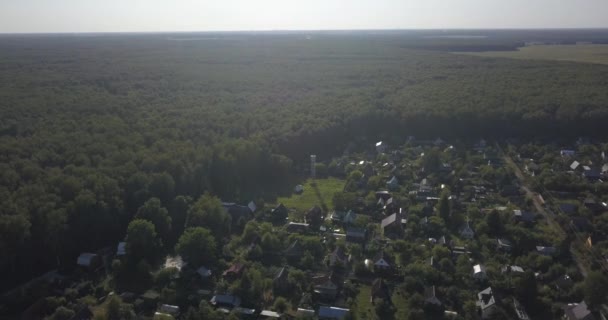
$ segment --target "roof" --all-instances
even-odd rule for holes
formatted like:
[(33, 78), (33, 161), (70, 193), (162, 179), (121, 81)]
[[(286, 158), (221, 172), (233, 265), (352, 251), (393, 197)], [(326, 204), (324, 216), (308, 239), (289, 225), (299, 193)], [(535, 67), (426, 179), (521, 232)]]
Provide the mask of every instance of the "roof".
[(355, 212), (351, 210), (349, 210), (347, 214), (344, 216), (343, 221), (345, 223), (353, 223), (356, 219), (357, 216)]
[[(568, 305), (565, 310), (565, 313), (568, 318), (568, 319), (575, 320), (581, 320), (583, 319), (588, 320), (593, 319), (593, 316), (589, 310), (588, 307), (584, 301), (581, 302), (581, 303), (573, 305)], [(586, 318), (590, 316), (592, 317), (590, 318)]]
[(390, 265), (394, 264), (393, 263), (392, 258), (382, 250), (374, 257), (374, 262), (376, 262), (382, 259)]
[(241, 301), (239, 297), (231, 295), (214, 295), (210, 301), (211, 304), (214, 305), (218, 304), (231, 305), (235, 307), (240, 305)]
[(239, 274), (244, 270), (245, 266), (242, 264), (237, 262), (237, 263), (232, 264), (228, 269), (224, 271), (223, 276), (226, 276), (230, 274)]
[(348, 309), (333, 307), (320, 306), (318, 314), (319, 318), (330, 319), (342, 319), (348, 314), (350, 310)]
[(384, 228), (392, 224), (396, 221), (397, 221), (397, 213), (393, 213), (393, 214), (383, 219), (381, 223), (381, 227)]
[(519, 320), (528, 320), (530, 319), (523, 306), (514, 298), (513, 299), (513, 303), (515, 312)]
[(364, 238), (366, 234), (366, 230), (361, 228), (350, 228), (346, 230), (346, 236), (349, 237)]
[(116, 255), (121, 256), (126, 254), (126, 242), (119, 242), (117, 246), (117, 250)]
[(484, 310), (491, 307), (497, 303), (496, 298), (493, 292), (491, 287), (489, 287), (484, 290), (478, 293), (478, 302), (481, 309)]
[(503, 267), (502, 266), (501, 270), (503, 273), (508, 272), (512, 272), (523, 273), (524, 271), (524, 269), (522, 267), (514, 265), (508, 265)]
[(263, 310), (262, 312), (261, 310), (260, 316), (271, 318), (280, 318), (281, 316), (282, 315), (276, 312), (267, 310)]
[(387, 300), (387, 302), (390, 302), (390, 294), (389, 289), (386, 283), (383, 279), (379, 278), (378, 278), (373, 281), (371, 289), (371, 298), (372, 300), (377, 298), (385, 300)]
[(285, 253), (286, 255), (297, 256), (301, 255), (303, 251), (302, 247), (298, 239), (296, 239), (285, 251)]
[(282, 267), (276, 274), (274, 278), (274, 280), (281, 280), (286, 279), (288, 275), (288, 271), (287, 267)]
[(536, 215), (533, 213), (527, 211), (517, 210), (513, 210), (513, 212), (516, 218), (521, 220), (523, 221), (530, 222), (534, 221)]
[(537, 253), (538, 252), (544, 254), (552, 254), (556, 253), (557, 249), (554, 247), (536, 246)]
[(486, 271), (485, 266), (481, 265), (482, 264), (478, 264), (473, 266), (473, 270), (474, 274), (483, 273), (487, 272)]
[(199, 267), (196, 272), (201, 276), (201, 277), (206, 278), (212, 275), (212, 271), (203, 266)]
[(77, 263), (78, 265), (87, 267), (91, 265), (93, 261), (97, 256), (97, 254), (91, 253), (82, 253), (77, 259)]
[(570, 168), (573, 170), (575, 170), (579, 167), (580, 163), (579, 162), (575, 160), (576, 161), (573, 161), (571, 165), (570, 164)]

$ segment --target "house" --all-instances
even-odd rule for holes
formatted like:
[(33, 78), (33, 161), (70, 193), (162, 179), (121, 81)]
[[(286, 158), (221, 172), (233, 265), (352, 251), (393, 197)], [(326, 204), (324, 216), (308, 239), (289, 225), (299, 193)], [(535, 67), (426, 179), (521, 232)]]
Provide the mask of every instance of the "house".
[(576, 170), (580, 167), (580, 163), (576, 160), (572, 162), (569, 167), (571, 168), (569, 169)]
[(495, 241), (497, 241), (497, 249), (500, 251), (507, 252), (511, 252), (512, 248), (512, 245), (510, 241), (506, 239), (502, 238), (499, 238)]
[(328, 266), (333, 267), (338, 267), (336, 266), (345, 267), (348, 262), (348, 256), (347, 256), (343, 247), (338, 246), (333, 252), (329, 254), (327, 258), (327, 262)]
[(343, 319), (347, 316), (350, 311), (349, 309), (334, 307), (321, 306), (319, 307), (318, 316), (319, 320), (338, 320)]
[(246, 266), (239, 262), (232, 264), (228, 269), (224, 271), (222, 275), (226, 278), (235, 279), (240, 278)]
[(584, 178), (590, 181), (596, 181), (600, 179), (601, 178), (601, 174), (600, 170), (593, 168), (589, 168), (587, 171), (587, 169), (583, 171), (582, 176)]
[(99, 255), (92, 253), (81, 253), (77, 259), (77, 265), (84, 268), (91, 270), (95, 269), (101, 265), (101, 258)]
[(303, 248), (301, 244), (297, 238), (293, 243), (291, 243), (289, 247), (284, 251), (285, 256), (289, 259), (300, 259), (304, 252)]
[(288, 267), (282, 267), (275, 275), (273, 279), (273, 288), (275, 291), (282, 292), (286, 292), (289, 288), (288, 276), (289, 272), (287, 268)]
[(489, 287), (484, 290), (478, 293), (478, 298), (477, 305), (481, 312), (481, 319), (489, 319), (499, 311), (498, 302), (497, 298), (493, 292), (491, 287)]
[(323, 213), (320, 207), (318, 206), (314, 206), (306, 213), (305, 218), (306, 223), (310, 224), (312, 226), (317, 226), (321, 225), (324, 219)]
[(347, 242), (358, 243), (362, 244), (365, 243), (367, 234), (367, 230), (366, 229), (358, 228), (350, 228), (346, 230), (346, 240)]
[(279, 205), (271, 210), (271, 216), (276, 220), (285, 220), (288, 216), (288, 209), (281, 203), (279, 203)]
[(506, 265), (501, 268), (501, 273), (505, 274), (516, 273), (524, 273), (524, 271), (522, 267), (514, 265)]
[(353, 224), (355, 221), (357, 217), (356, 213), (354, 211), (350, 210), (349, 210), (343, 218), (342, 221), (345, 224)]
[(259, 315), (258, 319), (280, 319), (282, 315), (274, 311), (266, 310), (262, 310)]
[(578, 206), (574, 204), (568, 203), (560, 203), (558, 209), (565, 214), (570, 215), (575, 214), (578, 210)]
[(379, 278), (378, 278), (373, 281), (372, 285), (371, 290), (370, 302), (374, 305), (375, 299), (381, 299), (387, 303), (391, 303), (391, 297), (389, 289), (386, 283), (383, 279)]
[(478, 281), (485, 280), (487, 277), (486, 270), (485, 266), (481, 265), (482, 264), (478, 264), (474, 266), (473, 267), (473, 278), (476, 280), (480, 280)]
[(574, 320), (595, 320), (595, 318), (584, 301), (580, 303), (576, 304), (568, 304), (564, 309), (565, 314), (563, 319)]
[(377, 191), (375, 194), (377, 199), (383, 199), (385, 201), (392, 197), (389, 191)]
[(393, 259), (387, 254), (383, 251), (381, 251), (373, 258), (374, 264), (374, 270), (378, 271), (381, 270), (389, 270), (393, 268), (394, 266)]
[(547, 256), (552, 256), (556, 254), (557, 253), (557, 249), (554, 247), (536, 246), (536, 250), (539, 254)]
[(561, 150), (560, 151), (560, 156), (565, 157), (571, 157), (575, 155), (577, 153), (573, 150), (567, 149), (563, 149)]
[(304, 191), (304, 189), (303, 185), (296, 185), (294, 188), (294, 193), (298, 194), (302, 194)]
[(555, 280), (554, 284), (557, 289), (564, 292), (568, 292), (574, 285), (574, 282), (569, 275), (565, 274), (566, 275), (561, 276), (556, 280)]
[(178, 306), (166, 304), (162, 304), (159, 308), (159, 312), (173, 316), (177, 316), (179, 313), (180, 309)]
[(523, 306), (516, 300), (518, 299), (513, 298), (513, 305), (514, 311), (516, 315), (519, 320), (530, 320), (530, 318), (526, 312)]
[(305, 223), (301, 223), (289, 222), (285, 227), (287, 232), (290, 233), (304, 233), (308, 231), (310, 226), (309, 224)]
[(398, 179), (394, 176), (392, 176), (392, 178), (386, 182), (387, 188), (390, 190), (396, 190), (399, 188), (399, 184)]
[(513, 213), (516, 221), (519, 222), (533, 223), (535, 220), (536, 215), (533, 213), (527, 211), (517, 210), (513, 210)]
[(313, 277), (312, 282), (315, 295), (316, 293), (322, 300), (334, 300), (338, 293), (341, 286), (342, 281), (339, 277), (335, 272), (331, 272), (331, 273), (324, 275)]
[(202, 279), (206, 279), (210, 277), (212, 275), (212, 271), (205, 267), (206, 266), (202, 266), (196, 270), (197, 274), (199, 274), (200, 275)]
[(575, 228), (576, 231), (581, 232), (588, 232), (592, 230), (592, 226), (591, 223), (588, 218), (584, 217), (576, 216), (577, 217), (572, 217), (570, 222), (571, 226)]
[(427, 304), (437, 306), (442, 306), (442, 302), (437, 298), (436, 293), (436, 289), (434, 285), (433, 286), (429, 286), (425, 287), (424, 294), (424, 300), (425, 304)]
[(225, 211), (231, 216), (231, 220), (233, 225), (237, 225), (243, 221), (248, 221), (253, 218), (253, 214), (255, 210), (255, 206), (249, 206), (237, 205), (236, 203), (226, 202), (222, 202), (222, 205)]
[(474, 231), (472, 229), (469, 224), (468, 219), (465, 224), (460, 230), (460, 236), (465, 239), (473, 239), (475, 235)]
[(122, 256), (126, 255), (126, 242), (119, 242), (117, 246), (116, 256)]
[(210, 304), (214, 306), (220, 307), (233, 308), (239, 307), (241, 303), (241, 299), (237, 296), (231, 295), (214, 295), (210, 301)]
[(394, 213), (389, 216), (385, 218), (381, 221), (381, 228), (384, 236), (386, 237), (397, 236), (402, 234), (403, 229), (399, 213)]
[(606, 206), (597, 202), (593, 199), (592, 198), (588, 198), (584, 200), (583, 205), (590, 210), (595, 213), (598, 213), (604, 211), (606, 208)]
[(311, 309), (297, 308), (296, 315), (298, 317), (300, 317), (306, 319), (313, 319), (315, 315), (315, 311)]
[(387, 148), (387, 144), (382, 141), (378, 141), (375, 145), (376, 152), (380, 154), (385, 153)]

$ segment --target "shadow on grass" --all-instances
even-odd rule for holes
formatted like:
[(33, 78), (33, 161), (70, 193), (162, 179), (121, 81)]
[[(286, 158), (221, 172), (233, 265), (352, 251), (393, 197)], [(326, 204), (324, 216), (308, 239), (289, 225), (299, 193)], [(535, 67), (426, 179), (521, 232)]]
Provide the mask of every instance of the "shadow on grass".
[(324, 212), (328, 212), (328, 208), (322, 194), (321, 193), (316, 183), (317, 182), (313, 180), (311, 184), (312, 187), (317, 197), (323, 211)]

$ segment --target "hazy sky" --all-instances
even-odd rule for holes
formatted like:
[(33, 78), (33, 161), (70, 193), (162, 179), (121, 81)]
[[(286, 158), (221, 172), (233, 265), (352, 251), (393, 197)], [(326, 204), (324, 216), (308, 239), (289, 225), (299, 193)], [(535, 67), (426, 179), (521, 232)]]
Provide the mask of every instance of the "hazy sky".
[(190, 31), (243, 30), (295, 30), (344, 29), (482, 28), (553, 28), (608, 27), (608, 0), (296, 0), (91, 0), (0, 0), (0, 32), (107, 32), (130, 31)]

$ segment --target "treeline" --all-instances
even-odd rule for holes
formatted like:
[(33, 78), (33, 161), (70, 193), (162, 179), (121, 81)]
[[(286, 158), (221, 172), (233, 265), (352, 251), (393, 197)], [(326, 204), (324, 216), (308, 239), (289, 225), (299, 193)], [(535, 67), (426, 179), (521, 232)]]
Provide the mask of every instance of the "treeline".
[(451, 138), (572, 135), (604, 135), (603, 126), (608, 119), (608, 67), (573, 63), (532, 62), (472, 57), (404, 49), (400, 37), (362, 37), (318, 36), (308, 40), (302, 36), (237, 35), (216, 40), (173, 41), (162, 35), (86, 37), (51, 36), (0, 37), (0, 196), (0, 269), (4, 288), (58, 264), (70, 264), (78, 252), (95, 250), (123, 238), (129, 221), (147, 200), (157, 197), (170, 212), (179, 196), (197, 198), (206, 191), (228, 201), (269, 200), (293, 188), (293, 174), (305, 172), (311, 152), (323, 159), (342, 152), (350, 142), (364, 147), (377, 138), (397, 139), (409, 135)]

